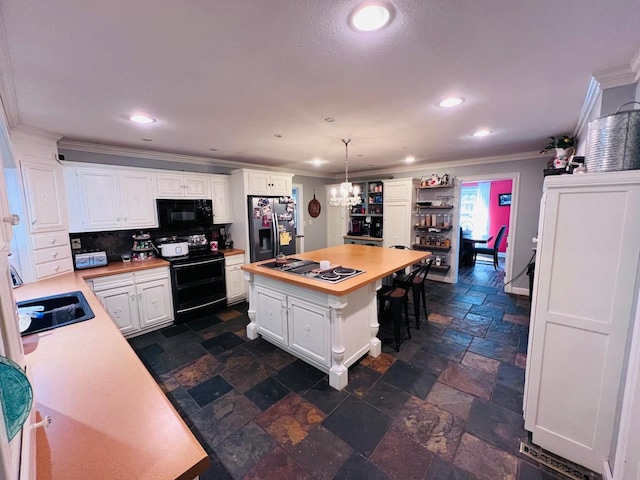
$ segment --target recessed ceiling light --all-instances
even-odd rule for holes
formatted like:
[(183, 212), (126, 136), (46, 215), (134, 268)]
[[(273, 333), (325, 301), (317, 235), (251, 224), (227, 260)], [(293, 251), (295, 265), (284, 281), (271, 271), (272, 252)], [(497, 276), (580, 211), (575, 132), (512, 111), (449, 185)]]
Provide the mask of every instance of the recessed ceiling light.
[(156, 122), (157, 121), (153, 118), (146, 115), (138, 114), (134, 114), (129, 117), (130, 120), (136, 123), (144, 124), (148, 124)]
[(330, 123), (332, 123), (336, 120), (332, 117), (328, 117), (324, 119), (324, 121)]
[(460, 105), (464, 100), (463, 98), (455, 97), (451, 97), (443, 100), (438, 104), (440, 107), (447, 108), (454, 107)]
[(321, 166), (323, 163), (324, 162), (320, 159), (314, 159), (313, 161), (312, 159), (312, 164), (317, 167)]
[(282, 135), (280, 134), (274, 134), (274, 137), (278, 138), (282, 138)]
[(411, 163), (415, 162), (415, 157), (411, 156), (407, 156), (409, 157), (406, 157), (404, 161), (406, 162), (404, 163)]
[(491, 133), (490, 131), (485, 129), (480, 129), (482, 130), (479, 130), (474, 133), (473, 134), (474, 137), (484, 137), (490, 135)]
[(358, 9), (353, 15), (351, 21), (354, 28), (360, 31), (365, 31), (365, 32), (377, 30), (385, 26), (390, 21), (390, 12), (388, 8), (382, 5), (367, 5)]

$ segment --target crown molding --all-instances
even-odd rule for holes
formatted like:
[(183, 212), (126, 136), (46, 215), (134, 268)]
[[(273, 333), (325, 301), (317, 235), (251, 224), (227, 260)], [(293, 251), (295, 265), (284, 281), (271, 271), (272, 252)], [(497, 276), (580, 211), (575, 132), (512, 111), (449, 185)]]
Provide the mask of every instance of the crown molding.
[(574, 131), (574, 136), (579, 139), (586, 127), (587, 127), (593, 111), (601, 97), (602, 90), (598, 81), (592, 76), (589, 83), (583, 104), (576, 127)]
[[(430, 172), (434, 170), (446, 170), (451, 168), (489, 164), (500, 163), (523, 160), (535, 158), (540, 158), (542, 155), (537, 151), (529, 151), (503, 155), (483, 157), (478, 157), (466, 159), (425, 163), (416, 162), (409, 166), (397, 167), (392, 167), (374, 170), (360, 171), (354, 171), (350, 169), (350, 177), (359, 178), (393, 174), (394, 176), (401, 173), (412, 172), (423, 169)], [(344, 175), (335, 175), (334, 179), (339, 180)]]
[(640, 49), (638, 49), (633, 56), (628, 64), (615, 67), (608, 69), (598, 71), (593, 74), (596, 79), (600, 84), (601, 89), (613, 88), (630, 84), (637, 82), (640, 78)]
[(321, 178), (330, 178), (332, 175), (312, 171), (300, 170), (289, 167), (277, 167), (267, 166), (246, 162), (242, 162), (179, 154), (114, 146), (69, 140), (62, 139), (58, 144), (58, 148), (68, 150), (101, 154), (121, 156), (171, 162), (212, 166), (223, 167), (231, 169), (248, 168), (290, 173), (293, 171), (297, 175)]
[(27, 137), (30, 139), (42, 139), (48, 141), (58, 142), (63, 138), (62, 135), (40, 129), (26, 125), (21, 124), (11, 129), (11, 137)]

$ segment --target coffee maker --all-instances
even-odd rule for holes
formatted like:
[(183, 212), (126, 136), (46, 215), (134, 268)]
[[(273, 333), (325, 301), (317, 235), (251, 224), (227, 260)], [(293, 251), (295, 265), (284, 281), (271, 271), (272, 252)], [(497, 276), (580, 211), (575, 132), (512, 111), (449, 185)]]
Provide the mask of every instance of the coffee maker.
[(352, 235), (358, 236), (363, 235), (363, 220), (358, 218), (355, 218), (351, 220), (350, 225), (350, 230), (349, 234)]

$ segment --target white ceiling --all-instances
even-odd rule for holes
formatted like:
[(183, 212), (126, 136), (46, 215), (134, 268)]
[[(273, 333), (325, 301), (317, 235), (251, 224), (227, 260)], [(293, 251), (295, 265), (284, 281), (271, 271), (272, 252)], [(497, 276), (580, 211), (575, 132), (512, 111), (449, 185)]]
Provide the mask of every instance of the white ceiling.
[[(309, 162), (316, 157), (328, 161), (319, 171), (333, 174), (344, 168), (344, 147), (339, 139), (350, 136), (350, 171), (399, 166), (404, 156), (415, 155), (417, 168), (426, 163), (540, 150), (547, 136), (574, 132), (592, 72), (628, 64), (640, 46), (640, 0), (392, 0), (395, 18), (382, 32), (359, 33), (349, 28), (348, 19), (360, 0), (58, 0), (0, 1), (6, 46), (3, 78), (11, 80), (17, 111), (12, 113), (23, 124), (63, 135), (65, 139), (230, 160), (297, 170), (314, 170)], [(138, 126), (126, 120), (128, 114), (141, 111), (159, 120), (151, 126)], [(448, 96), (464, 96), (465, 104), (453, 109), (441, 109), (436, 103)], [(482, 126), (495, 134), (478, 140), (470, 135)]]

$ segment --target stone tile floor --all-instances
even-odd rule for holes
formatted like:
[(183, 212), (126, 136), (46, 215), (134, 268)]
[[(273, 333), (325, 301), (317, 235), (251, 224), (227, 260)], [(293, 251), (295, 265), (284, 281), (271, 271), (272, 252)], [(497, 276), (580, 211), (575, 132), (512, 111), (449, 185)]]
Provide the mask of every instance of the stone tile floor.
[[(520, 441), (527, 439), (521, 412), (527, 344), (529, 299), (503, 294), (487, 280), (494, 270), (475, 266), (482, 284), (428, 282), (428, 323), (423, 318), (420, 330), (412, 329), (412, 338), (404, 342), (397, 354), (391, 342), (383, 344), (383, 354), (377, 358), (366, 357), (350, 369), (348, 388), (339, 392), (329, 387), (327, 375), (260, 339), (249, 341), (245, 334), (247, 303), (232, 307), (212, 317), (178, 325), (131, 339), (130, 343), (213, 460), (211, 468), (200, 478), (205, 479), (329, 479), (526, 480), (551, 480), (564, 477), (518, 453)], [(473, 281), (474, 275), (467, 272), (463, 279)]]

